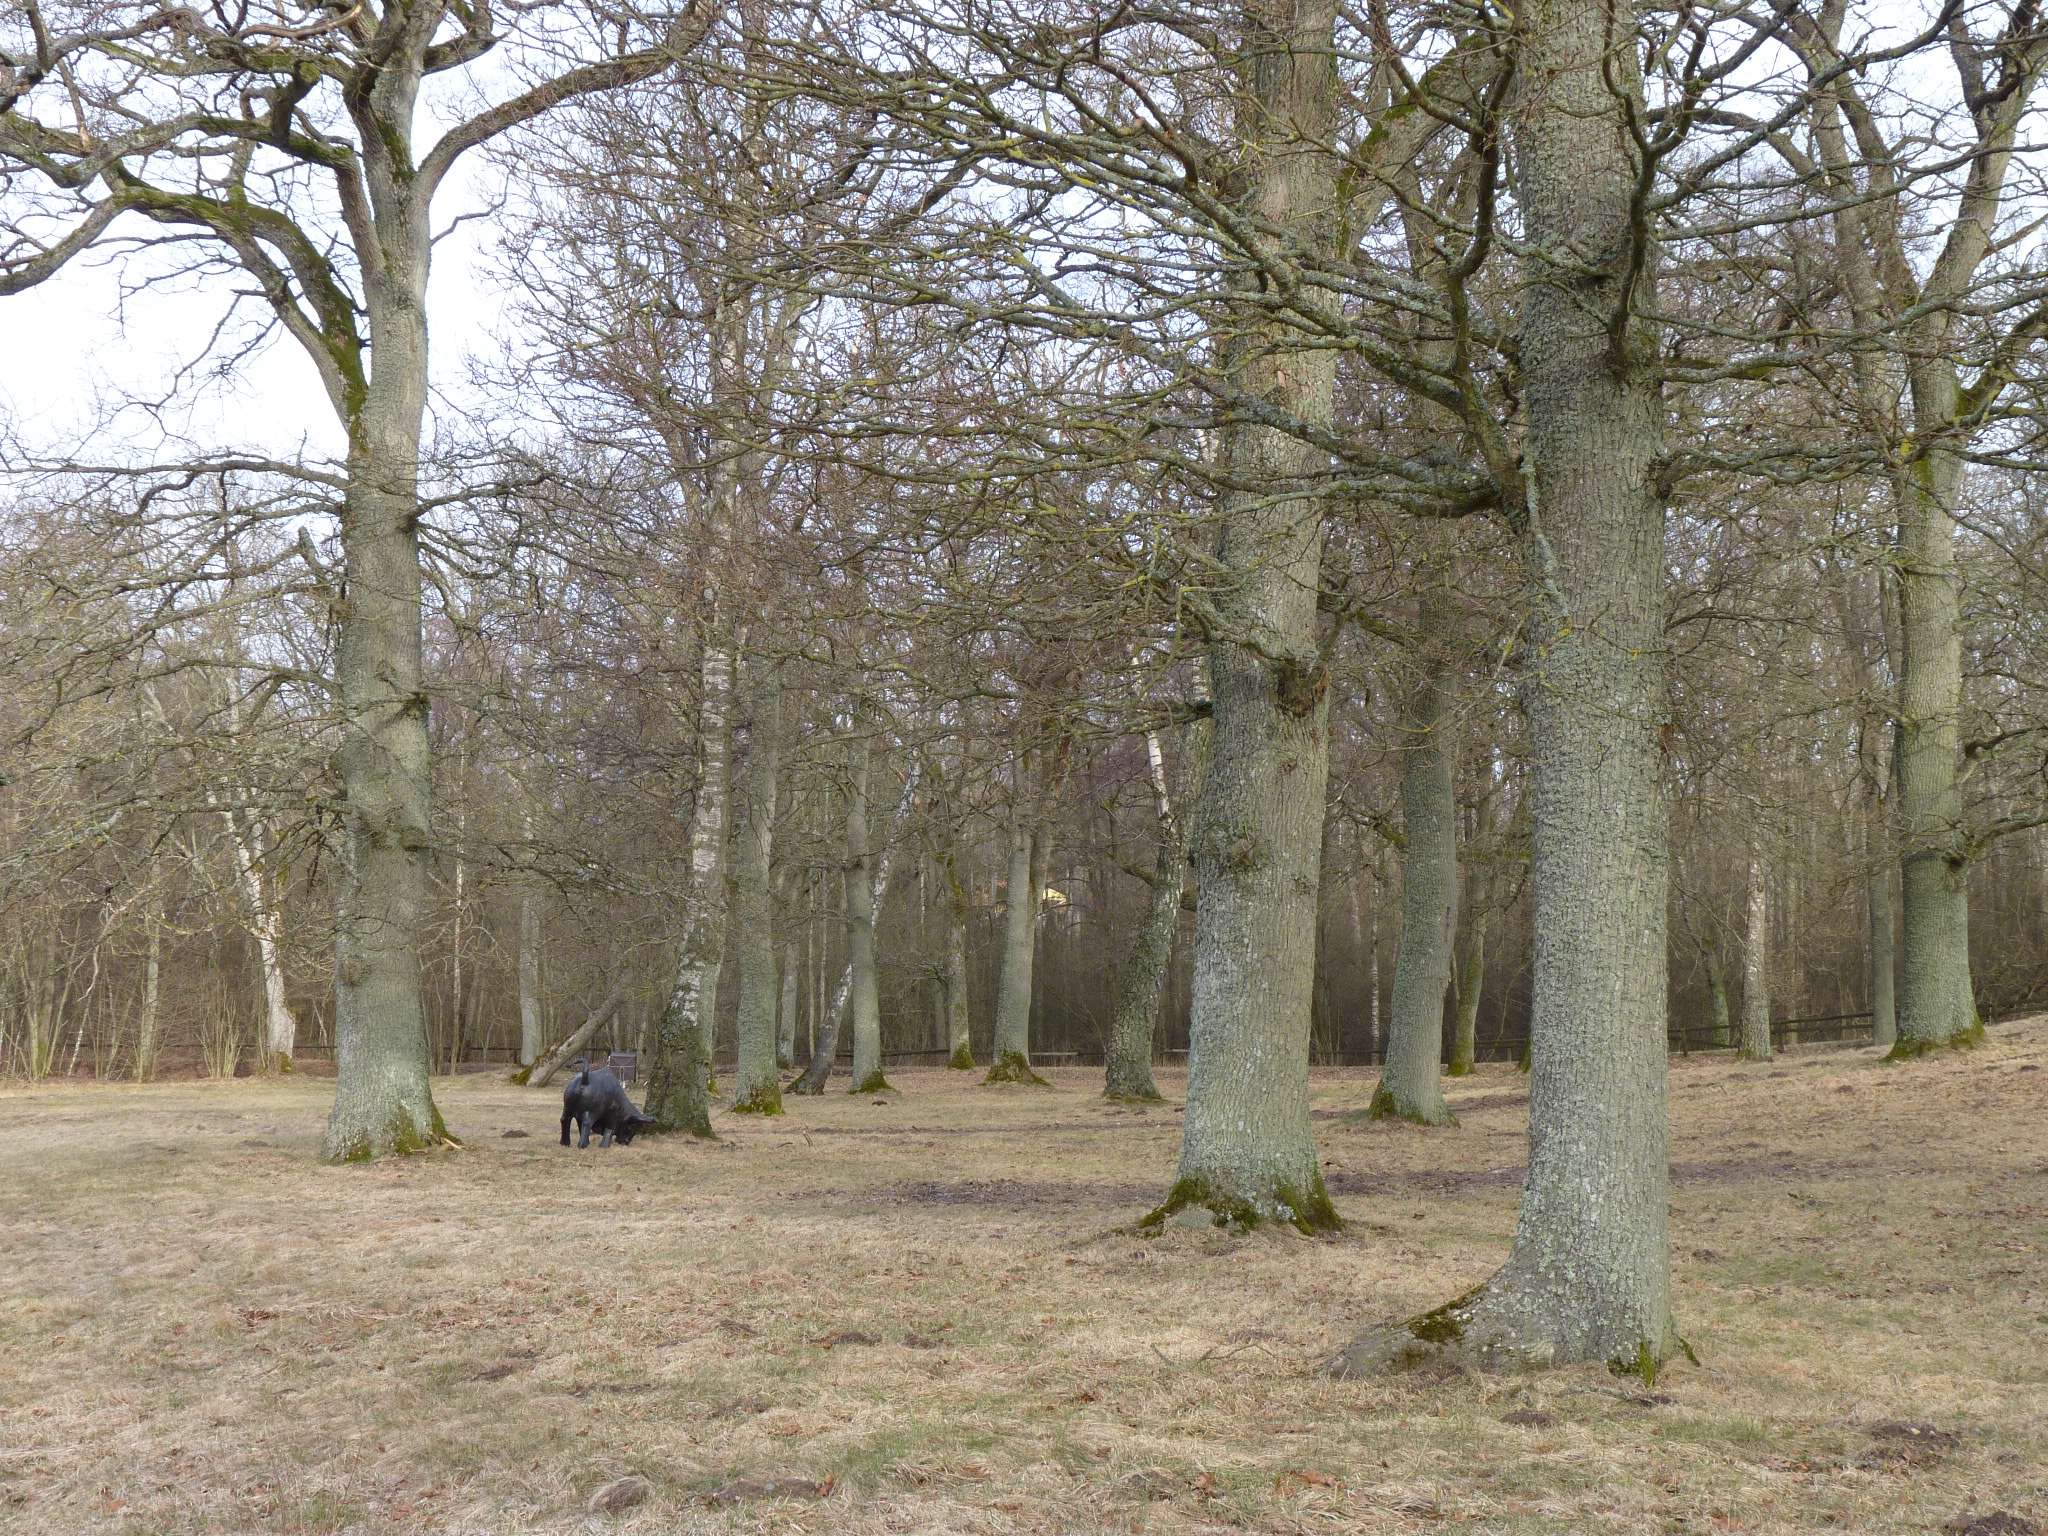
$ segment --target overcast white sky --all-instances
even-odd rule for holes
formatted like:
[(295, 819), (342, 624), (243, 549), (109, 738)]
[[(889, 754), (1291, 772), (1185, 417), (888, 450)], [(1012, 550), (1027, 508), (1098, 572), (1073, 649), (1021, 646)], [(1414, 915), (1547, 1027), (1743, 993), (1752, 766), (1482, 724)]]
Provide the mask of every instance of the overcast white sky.
[[(0, 420), (39, 454), (100, 462), (150, 453), (180, 434), (203, 449), (254, 448), (282, 458), (304, 451), (323, 457), (339, 450), (339, 433), (310, 363), (295, 343), (280, 335), (226, 378), (205, 374), (187, 380), (166, 410), (136, 405), (109, 419), (115, 401), (156, 402), (172, 396), (180, 367), (190, 367), (204, 352), (237, 284), (224, 277), (203, 288), (186, 283), (171, 292), (135, 286), (149, 254), (133, 259), (112, 253), (78, 262), (39, 287), (0, 300), (0, 331), (11, 366), (0, 372)], [(429, 303), (436, 382), (445, 399), (469, 402), (466, 360), (475, 353), (497, 355), (491, 329), (504, 298), (490, 271), (491, 229), (478, 220), (461, 226), (437, 247)], [(462, 204), (459, 187), (441, 200), (452, 215)]]

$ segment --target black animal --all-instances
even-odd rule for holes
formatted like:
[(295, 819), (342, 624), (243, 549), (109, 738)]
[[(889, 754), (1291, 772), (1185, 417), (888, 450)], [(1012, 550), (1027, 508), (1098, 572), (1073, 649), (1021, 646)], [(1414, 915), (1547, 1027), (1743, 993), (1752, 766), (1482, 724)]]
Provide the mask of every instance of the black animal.
[(588, 1148), (593, 1130), (602, 1134), (601, 1147), (630, 1143), (641, 1126), (653, 1123), (653, 1118), (634, 1107), (614, 1073), (607, 1068), (591, 1069), (585, 1059), (579, 1058), (570, 1065), (580, 1069), (569, 1081), (564, 1089), (561, 1125), (561, 1145), (569, 1147), (572, 1122), (580, 1128), (579, 1148)]

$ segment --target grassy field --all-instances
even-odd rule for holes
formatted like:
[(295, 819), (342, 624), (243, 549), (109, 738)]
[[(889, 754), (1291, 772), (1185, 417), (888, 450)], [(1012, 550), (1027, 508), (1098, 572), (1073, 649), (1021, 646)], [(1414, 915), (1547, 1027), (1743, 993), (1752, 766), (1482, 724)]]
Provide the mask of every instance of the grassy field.
[[(720, 1116), (721, 1141), (568, 1151), (555, 1144), (556, 1097), (476, 1075), (440, 1084), (441, 1103), (466, 1149), (368, 1168), (325, 1169), (313, 1161), (330, 1085), (316, 1079), (0, 1091), (0, 1529), (41, 1532), (930, 1532), (1262, 1531), (1929, 1532), (2001, 1512), (2048, 1524), (2048, 1020), (1996, 1027), (1983, 1050), (1902, 1068), (1831, 1050), (1752, 1067), (1698, 1058), (1673, 1063), (1675, 1254), (1681, 1326), (1701, 1354), (1647, 1391), (1594, 1369), (1333, 1383), (1315, 1369), (1362, 1324), (1440, 1303), (1488, 1274), (1511, 1235), (1523, 1157), (1525, 1081), (1500, 1067), (1452, 1086), (1459, 1130), (1353, 1124), (1371, 1074), (1319, 1074), (1316, 1126), (1346, 1234), (1323, 1241), (1176, 1228), (1149, 1240), (1122, 1232), (1169, 1184), (1179, 1116), (1101, 1105), (1094, 1072), (1058, 1071), (1053, 1089), (982, 1089), (964, 1073), (904, 1071), (885, 1100), (834, 1092), (768, 1122)], [(593, 1512), (591, 1497), (629, 1475), (647, 1485), (637, 1505)]]

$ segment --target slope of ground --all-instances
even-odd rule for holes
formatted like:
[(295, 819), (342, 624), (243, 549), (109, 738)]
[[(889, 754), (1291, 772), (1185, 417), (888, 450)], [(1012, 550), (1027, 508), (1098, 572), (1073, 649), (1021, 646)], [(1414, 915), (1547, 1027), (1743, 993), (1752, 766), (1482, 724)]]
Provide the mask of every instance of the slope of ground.
[(1053, 1089), (984, 1089), (965, 1073), (901, 1071), (898, 1095), (793, 1100), (781, 1119), (720, 1118), (721, 1141), (567, 1151), (556, 1144), (555, 1096), (472, 1076), (437, 1085), (462, 1151), (339, 1171), (313, 1162), (330, 1083), (244, 1081), (141, 1087), (54, 1085), (0, 1091), (0, 1528), (51, 1533), (685, 1531), (1054, 1533), (1187, 1531), (1759, 1532), (1959, 1530), (1997, 1510), (2048, 1527), (2048, 1020), (1999, 1026), (1983, 1050), (1896, 1068), (1856, 1051), (1820, 1051), (1754, 1067), (1700, 1057), (1673, 1062), (1674, 1238), (1681, 1326), (1701, 1355), (1648, 1390), (1594, 1370), (1332, 1382), (1314, 1368), (1366, 1321), (1412, 1313), (1461, 1292), (1497, 1264), (1512, 1231), (1523, 1152), (1525, 1081), (1503, 1067), (1452, 1086), (1458, 1130), (1355, 1124), (1369, 1074), (1317, 1074), (1318, 1135), (1347, 1233), (1324, 1242), (1176, 1228), (1150, 1240), (1121, 1233), (1170, 1182), (1178, 1114), (1101, 1105), (1093, 1073), (1057, 1070)]

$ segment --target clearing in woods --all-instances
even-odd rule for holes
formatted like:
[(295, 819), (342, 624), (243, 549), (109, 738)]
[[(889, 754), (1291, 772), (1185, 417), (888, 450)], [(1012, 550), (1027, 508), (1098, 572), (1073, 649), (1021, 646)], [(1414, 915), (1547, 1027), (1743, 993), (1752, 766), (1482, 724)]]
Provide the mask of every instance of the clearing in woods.
[(675, 1531), (1050, 1533), (1127, 1531), (1856, 1532), (1958, 1531), (2000, 1510), (2048, 1530), (2048, 1020), (1997, 1026), (1982, 1050), (1899, 1068), (1831, 1049), (1751, 1068), (1720, 1058), (1673, 1061), (1674, 1238), (1680, 1319), (1704, 1366), (1677, 1365), (1652, 1390), (1593, 1370), (1331, 1382), (1314, 1371), (1361, 1324), (1438, 1304), (1486, 1275), (1507, 1249), (1520, 1176), (1527, 1081), (1500, 1067), (1450, 1086), (1459, 1130), (1347, 1121), (1371, 1096), (1370, 1073), (1317, 1074), (1318, 1133), (1346, 1233), (1329, 1241), (1175, 1228), (1152, 1240), (1119, 1234), (1170, 1182), (1178, 1116), (1102, 1105), (1094, 1071), (1055, 1070), (1053, 1089), (980, 1088), (977, 1074), (892, 1069), (900, 1095), (792, 1100), (779, 1120), (720, 1117), (721, 1143), (658, 1140), (584, 1153), (556, 1146), (556, 1096), (474, 1075), (436, 1086), (462, 1151), (342, 1170), (314, 1163), (331, 1083), (242, 1081), (140, 1087), (49, 1085), (0, 1093), (0, 1177), (9, 1193), (0, 1267), (0, 1529), (92, 1533)]

